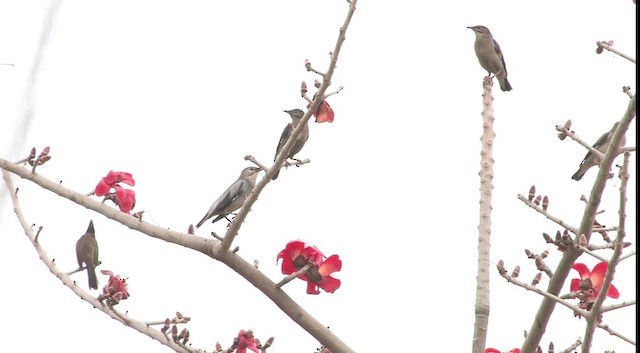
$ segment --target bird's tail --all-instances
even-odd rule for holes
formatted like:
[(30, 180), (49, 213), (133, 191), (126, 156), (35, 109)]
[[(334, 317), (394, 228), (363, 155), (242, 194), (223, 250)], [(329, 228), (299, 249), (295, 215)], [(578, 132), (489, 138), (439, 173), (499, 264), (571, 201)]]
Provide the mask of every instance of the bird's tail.
[(95, 266), (87, 265), (88, 280), (89, 288), (93, 289), (97, 289), (98, 287), (98, 282), (95, 270)]
[(510, 91), (512, 90), (512, 86), (510, 84), (506, 76), (504, 75), (502, 75), (498, 77), (499, 84), (502, 91)]
[(577, 181), (581, 180), (585, 173), (586, 173), (587, 169), (583, 169), (582, 166), (576, 173), (575, 172), (571, 178), (572, 179), (576, 181)]
[(196, 228), (198, 228), (204, 224), (204, 223), (208, 218), (208, 213), (197, 223)]

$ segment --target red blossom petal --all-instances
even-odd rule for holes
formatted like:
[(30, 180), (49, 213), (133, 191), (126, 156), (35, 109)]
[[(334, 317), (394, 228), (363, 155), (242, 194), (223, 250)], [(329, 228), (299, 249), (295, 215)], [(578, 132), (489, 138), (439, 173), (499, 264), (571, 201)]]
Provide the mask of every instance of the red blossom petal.
[(117, 172), (118, 178), (118, 182), (121, 182), (131, 186), (135, 186), (135, 181), (133, 178), (131, 173), (123, 172)]
[(298, 240), (287, 243), (285, 248), (279, 253), (276, 260), (283, 259), (282, 266), (282, 273), (288, 275), (293, 273), (297, 270), (293, 262), (293, 260), (297, 258), (305, 247), (305, 243)]
[(332, 109), (326, 100), (320, 104), (320, 105), (314, 115), (316, 118), (315, 122), (318, 123), (322, 123), (327, 122), (332, 123), (334, 120), (335, 115)]
[(591, 273), (590, 272), (586, 265), (581, 263), (574, 263), (572, 267), (574, 269), (579, 273), (581, 279), (584, 279), (589, 278)]
[(602, 287), (605, 275), (608, 269), (608, 264), (605, 262), (601, 262), (596, 264), (591, 272), (589, 277), (592, 283), (592, 287), (598, 292), (602, 289)]
[(104, 178), (102, 179), (101, 179), (99, 183), (96, 187), (94, 192), (96, 196), (103, 196), (107, 194), (111, 188), (109, 184), (106, 183)]
[(318, 265), (321, 263), (324, 258), (323, 254), (319, 249), (314, 246), (310, 246), (303, 249), (300, 254), (302, 256), (308, 261)]
[(575, 292), (579, 291), (580, 283), (580, 279), (575, 278), (571, 280), (570, 289), (571, 292)]
[(110, 170), (106, 177), (103, 178), (104, 182), (111, 186), (117, 183), (118, 181), (118, 173), (113, 171), (114, 170)]
[(236, 353), (246, 353), (247, 348), (257, 353), (259, 352), (255, 338), (253, 336), (249, 336), (244, 330), (240, 330), (237, 339), (237, 346)]
[(498, 349), (492, 348), (486, 348), (484, 353), (501, 353)]
[(338, 255), (332, 255), (324, 261), (319, 267), (318, 272), (324, 277), (341, 270), (342, 265), (342, 261), (340, 260)]
[(320, 283), (317, 284), (318, 286), (327, 292), (332, 293), (336, 291), (340, 286), (342, 282), (338, 279), (334, 278), (330, 276), (327, 276), (322, 279)]
[(309, 294), (316, 295), (320, 293), (319, 288), (318, 290), (318, 285), (315, 283), (308, 281), (307, 284), (307, 294)]
[(607, 292), (607, 296), (616, 299), (618, 299), (620, 294), (619, 293), (616, 287), (612, 284), (610, 284), (610, 285)]
[(123, 188), (116, 184), (114, 187), (116, 191), (116, 197), (117, 203), (121, 211), (127, 213), (132, 210), (135, 204), (135, 192), (132, 190)]
[(520, 353), (521, 351), (519, 348), (515, 348), (511, 350), (510, 349), (509, 353)]
[(297, 240), (293, 241), (290, 241), (282, 251), (278, 254), (277, 259), (286, 259), (284, 258), (292, 259), (298, 256), (305, 246), (305, 243), (301, 241)]

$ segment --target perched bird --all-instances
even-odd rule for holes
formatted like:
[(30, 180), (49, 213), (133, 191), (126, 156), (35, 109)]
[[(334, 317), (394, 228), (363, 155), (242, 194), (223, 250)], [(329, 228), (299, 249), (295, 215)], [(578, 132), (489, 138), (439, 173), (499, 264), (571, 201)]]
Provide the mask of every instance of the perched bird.
[[(581, 180), (585, 173), (592, 167), (599, 164), (600, 160), (599, 156), (589, 151), (585, 156), (580, 165), (578, 170), (571, 178), (577, 181)], [(606, 153), (606, 152), (609, 147), (611, 138), (618, 126), (620, 122), (615, 122), (611, 130), (602, 135), (595, 143), (593, 146), (594, 148), (602, 153)], [(621, 143), (622, 146), (624, 146), (626, 142), (626, 136), (623, 136)]]
[(93, 223), (91, 220), (85, 234), (79, 238), (76, 244), (76, 252), (78, 265), (82, 268), (84, 262), (88, 275), (88, 280), (89, 288), (94, 289), (98, 289), (98, 284), (95, 269), (99, 262), (99, 256), (98, 245), (95, 236), (95, 232)]
[(241, 173), (238, 179), (224, 191), (212, 205), (200, 222), (196, 226), (197, 229), (206, 221), (212, 217), (217, 216), (211, 223), (214, 223), (240, 208), (254, 187), (258, 173), (260, 172), (260, 168), (254, 167), (246, 167)]
[(502, 91), (510, 91), (512, 88), (507, 79), (507, 70), (503, 55), (500, 47), (493, 37), (489, 29), (484, 26), (473, 26), (467, 28), (471, 29), (475, 32), (476, 39), (474, 47), (477, 57), (482, 67), (487, 71), (489, 75), (495, 74), (497, 78)]
[[(293, 109), (283, 111), (287, 113), (291, 116), (292, 122), (287, 125), (284, 129), (281, 135), (280, 139), (278, 143), (274, 160), (275, 161), (278, 155), (286, 143), (294, 129), (297, 127), (303, 117), (304, 113), (302, 110), (298, 109)], [(287, 159), (294, 159), (293, 157), (301, 150), (308, 139), (309, 135), (309, 129), (306, 123), (302, 131), (298, 136), (294, 144), (287, 157)], [(280, 171), (278, 170), (271, 179), (273, 180), (277, 179)]]

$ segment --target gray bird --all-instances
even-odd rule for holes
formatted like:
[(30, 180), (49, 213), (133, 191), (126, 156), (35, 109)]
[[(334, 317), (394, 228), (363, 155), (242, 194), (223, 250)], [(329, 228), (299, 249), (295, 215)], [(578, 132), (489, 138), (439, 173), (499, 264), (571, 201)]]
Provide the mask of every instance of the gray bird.
[(223, 218), (225, 218), (230, 221), (227, 217), (228, 215), (242, 207), (245, 200), (255, 186), (257, 176), (260, 171), (260, 168), (254, 167), (246, 167), (241, 173), (238, 179), (225, 190), (211, 206), (205, 215), (196, 226), (197, 229), (206, 221), (214, 216), (218, 216), (211, 222), (214, 223)]
[(85, 264), (88, 275), (88, 280), (89, 288), (94, 289), (98, 289), (98, 283), (95, 271), (95, 267), (99, 264), (99, 256), (98, 245), (95, 236), (95, 232), (93, 223), (91, 220), (85, 234), (79, 238), (76, 244), (76, 249), (77, 261), (80, 268)]
[[(600, 164), (600, 160), (599, 156), (589, 151), (585, 156), (580, 165), (578, 170), (571, 178), (577, 181), (581, 180), (587, 171), (592, 167)], [(606, 152), (609, 147), (611, 138), (613, 135), (619, 124), (619, 122), (615, 122), (611, 130), (602, 135), (595, 143), (593, 146), (594, 148), (602, 153), (606, 153)], [(621, 143), (622, 146), (624, 146), (626, 142), (626, 136), (623, 136)]]
[(483, 26), (466, 27), (474, 31), (476, 38), (474, 46), (475, 51), (480, 64), (488, 73), (488, 75), (495, 74), (497, 78), (502, 91), (510, 91), (512, 88), (507, 79), (507, 70), (503, 55), (500, 47), (493, 37), (489, 29)]
[[(297, 127), (304, 115), (303, 111), (299, 109), (293, 109), (283, 111), (287, 113), (291, 116), (292, 122), (287, 125), (284, 129), (278, 143), (274, 160), (275, 161), (278, 155), (286, 143), (294, 129)], [(306, 123), (302, 131), (298, 136), (296, 141), (289, 153), (286, 159), (294, 159), (293, 157), (301, 150), (308, 139), (309, 135), (309, 129)], [(271, 179), (273, 180), (277, 179), (280, 171), (278, 170)]]

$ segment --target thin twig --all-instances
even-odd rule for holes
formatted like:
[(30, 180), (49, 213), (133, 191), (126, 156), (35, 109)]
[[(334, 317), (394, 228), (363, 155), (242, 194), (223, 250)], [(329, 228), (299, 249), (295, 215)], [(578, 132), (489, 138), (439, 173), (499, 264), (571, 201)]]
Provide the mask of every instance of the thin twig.
[(305, 273), (311, 268), (313, 264), (309, 263), (297, 271), (289, 275), (276, 284), (276, 288), (280, 289), (283, 285), (291, 281), (296, 278)]
[(597, 41), (596, 44), (598, 48), (602, 48), (607, 50), (624, 58), (634, 63), (634, 65), (637, 61), (633, 58), (613, 48), (612, 46), (605, 42), (599, 41)]

